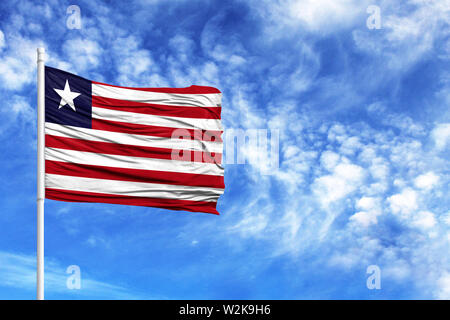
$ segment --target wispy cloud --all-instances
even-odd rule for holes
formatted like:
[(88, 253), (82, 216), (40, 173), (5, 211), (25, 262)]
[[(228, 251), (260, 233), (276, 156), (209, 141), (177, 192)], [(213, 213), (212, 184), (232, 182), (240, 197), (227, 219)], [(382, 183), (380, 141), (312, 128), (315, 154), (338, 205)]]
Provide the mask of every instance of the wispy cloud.
[[(47, 259), (45, 269), (45, 288), (49, 296), (56, 294), (64, 294), (76, 299), (83, 299), (109, 297), (112, 299), (151, 299), (150, 295), (137, 295), (135, 291), (124, 287), (96, 280), (91, 277), (81, 270), (81, 289), (68, 289), (66, 285), (68, 278), (71, 274), (66, 273), (67, 267), (63, 267), (60, 263), (53, 259)], [(12, 287), (18, 289), (22, 289), (32, 294), (27, 299), (35, 299), (34, 294), (36, 286), (36, 257), (24, 254), (20, 254), (0, 251), (0, 286), (7, 287)], [(4, 299), (8, 299), (8, 296), (3, 296)]]

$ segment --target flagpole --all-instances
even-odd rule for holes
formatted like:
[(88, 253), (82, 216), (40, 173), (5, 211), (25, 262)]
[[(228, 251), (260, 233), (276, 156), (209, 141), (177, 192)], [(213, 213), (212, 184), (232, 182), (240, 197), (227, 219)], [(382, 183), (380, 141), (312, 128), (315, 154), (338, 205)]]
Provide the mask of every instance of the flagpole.
[(45, 189), (44, 182), (45, 176), (44, 155), (45, 135), (44, 131), (45, 103), (45, 71), (44, 62), (45, 48), (38, 48), (37, 51), (37, 107), (37, 160), (37, 280), (37, 300), (44, 300), (44, 207)]

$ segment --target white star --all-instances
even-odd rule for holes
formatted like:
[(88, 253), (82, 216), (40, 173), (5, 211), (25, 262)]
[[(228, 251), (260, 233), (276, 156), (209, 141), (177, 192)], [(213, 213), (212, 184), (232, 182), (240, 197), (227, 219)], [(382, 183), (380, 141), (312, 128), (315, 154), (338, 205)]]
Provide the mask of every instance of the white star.
[(61, 100), (58, 109), (66, 105), (69, 105), (75, 112), (76, 110), (73, 100), (81, 94), (76, 92), (71, 92), (68, 80), (66, 80), (64, 90), (57, 89), (53, 89), (61, 96)]

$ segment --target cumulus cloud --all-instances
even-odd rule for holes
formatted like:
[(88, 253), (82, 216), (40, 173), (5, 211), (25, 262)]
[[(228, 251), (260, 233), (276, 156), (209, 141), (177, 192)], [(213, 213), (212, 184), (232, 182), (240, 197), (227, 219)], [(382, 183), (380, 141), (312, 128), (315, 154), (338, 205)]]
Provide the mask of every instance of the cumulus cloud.
[(332, 151), (328, 151), (328, 150), (321, 154), (320, 161), (322, 166), (329, 171), (331, 171), (335, 168), (338, 163), (340, 158), (339, 154), (336, 153)]
[(437, 298), (440, 299), (445, 300), (449, 300), (450, 298), (450, 273), (446, 272), (439, 278), (438, 282), (438, 286), (439, 290), (437, 294)]
[(438, 183), (439, 179), (439, 177), (432, 172), (428, 172), (428, 173), (418, 176), (414, 181), (415, 186), (420, 189), (425, 189), (427, 190), (432, 188)]
[(95, 41), (86, 39), (77, 38), (75, 39), (70, 39), (65, 42), (63, 46), (63, 49), (68, 59), (74, 66), (78, 72), (82, 72), (86, 70), (98, 67), (101, 62), (101, 56), (103, 51), (99, 44)]
[(350, 221), (354, 221), (363, 227), (367, 227), (372, 224), (377, 224), (377, 216), (381, 214), (382, 212), (380, 203), (380, 199), (372, 197), (361, 197), (357, 202), (355, 206), (356, 209), (360, 210), (350, 217)]
[(171, 48), (177, 55), (181, 62), (186, 63), (190, 61), (194, 58), (193, 51), (195, 48), (195, 42), (191, 39), (185, 36), (179, 34), (169, 40), (169, 45)]
[[(328, 262), (330, 266), (348, 269), (372, 264), (376, 261), (382, 265), (383, 275), (395, 282), (413, 278), (436, 291), (436, 282), (447, 262), (447, 257), (441, 256), (436, 263), (439, 267), (430, 274), (429, 278), (420, 280), (421, 273), (431, 259), (442, 249), (439, 245), (440, 240), (445, 249), (447, 236), (439, 231), (442, 223), (437, 214), (427, 209), (427, 203), (434, 203), (436, 194), (425, 193), (437, 186), (441, 179), (435, 171), (425, 170), (431, 166), (425, 159), (440, 161), (433, 150), (426, 151), (421, 143), (408, 135), (396, 136), (391, 132), (380, 132), (370, 127), (356, 128), (342, 124), (328, 123), (312, 124), (304, 119), (294, 137), (287, 135), (290, 130), (284, 132), (282, 143), (289, 143), (284, 149), (283, 160), (274, 178), (281, 182), (286, 193), (285, 204), (278, 204), (285, 212), (279, 220), (271, 216), (269, 221), (255, 218), (255, 229), (246, 226), (256, 238), (267, 238), (278, 244), (276, 251), (280, 254), (289, 252), (296, 256), (302, 252), (311, 251), (319, 243), (331, 250)], [(385, 245), (377, 239), (392, 236), (388, 231), (391, 227), (390, 213), (402, 226), (396, 239), (402, 243), (397, 246)], [(325, 149), (321, 154), (306, 158), (299, 156), (314, 151), (315, 146)], [(404, 253), (411, 248), (421, 253), (422, 258)], [(425, 236), (418, 239), (409, 233), (411, 229), (417, 230)], [(301, 159), (302, 165), (290, 165), (291, 158)], [(305, 145), (302, 140), (310, 137), (314, 142)], [(372, 234), (363, 238), (356, 237), (363, 232)], [(345, 218), (349, 223), (344, 228), (340, 223)], [(260, 221), (264, 221), (264, 228), (258, 228)], [(340, 240), (339, 246), (334, 242), (337, 236)], [(260, 193), (266, 185), (262, 185), (258, 189)], [(340, 245), (345, 246), (348, 250), (341, 250)], [(422, 265), (413, 268), (412, 263)], [(312, 193), (314, 197), (303, 195)]]
[(432, 212), (426, 211), (421, 211), (414, 215), (414, 219), (412, 224), (419, 228), (428, 229), (432, 228), (436, 225), (436, 221), (435, 216)]
[(433, 130), (431, 134), (435, 144), (437, 150), (444, 150), (447, 146), (450, 140), (450, 123), (445, 123), (437, 125)]
[(400, 193), (393, 195), (387, 199), (390, 205), (391, 210), (395, 214), (401, 214), (406, 216), (410, 214), (418, 208), (417, 199), (417, 195), (416, 191), (415, 191), (410, 188), (406, 188)]
[(14, 118), (15, 117), (21, 117), (23, 121), (27, 122), (28, 123), (33, 123), (35, 119), (35, 114), (34, 110), (29, 104), (25, 98), (20, 96), (13, 96), (12, 101), (12, 106), (11, 110), (10, 110)]
[(320, 200), (324, 207), (328, 207), (330, 203), (341, 199), (357, 189), (362, 184), (365, 174), (364, 169), (357, 165), (349, 163), (340, 163), (333, 169), (332, 174), (319, 177), (315, 180), (312, 187), (316, 195)]
[(155, 67), (150, 53), (148, 50), (140, 48), (140, 43), (132, 36), (122, 38), (118, 38), (114, 43), (114, 47), (117, 53), (116, 58), (116, 67), (119, 72), (119, 82), (125, 85), (126, 79), (136, 79), (140, 77), (145, 73), (159, 71)]
[(44, 46), (40, 40), (32, 40), (19, 36), (12, 36), (10, 40), (10, 45), (0, 53), (0, 77), (3, 87), (9, 89), (20, 89), (26, 84), (30, 83), (36, 78), (34, 77), (36, 66), (36, 48)]
[(20, 134), (29, 135), (35, 132), (36, 124), (36, 116), (35, 109), (31, 107), (28, 97), (18, 95), (14, 95), (4, 100), (3, 104), (0, 108), (0, 115), (2, 116), (0, 122), (0, 134), (2, 135), (7, 133), (12, 134), (17, 138)]

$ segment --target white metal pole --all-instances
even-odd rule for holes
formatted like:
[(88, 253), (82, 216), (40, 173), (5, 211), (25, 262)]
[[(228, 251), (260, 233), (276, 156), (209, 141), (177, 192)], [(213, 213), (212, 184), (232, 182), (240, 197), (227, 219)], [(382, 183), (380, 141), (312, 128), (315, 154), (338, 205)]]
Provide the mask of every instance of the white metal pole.
[(44, 300), (44, 208), (45, 188), (44, 184), (45, 174), (44, 152), (45, 138), (44, 128), (45, 114), (45, 71), (44, 62), (45, 48), (37, 48), (37, 98), (38, 102), (37, 115), (37, 184), (37, 300)]

